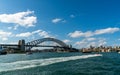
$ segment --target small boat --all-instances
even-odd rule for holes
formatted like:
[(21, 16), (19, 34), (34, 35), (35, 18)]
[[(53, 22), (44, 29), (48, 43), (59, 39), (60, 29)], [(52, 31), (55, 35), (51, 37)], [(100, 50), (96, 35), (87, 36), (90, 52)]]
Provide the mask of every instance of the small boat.
[(120, 52), (120, 51), (118, 52), (119, 54)]
[(94, 54), (97, 56), (102, 56), (102, 54)]

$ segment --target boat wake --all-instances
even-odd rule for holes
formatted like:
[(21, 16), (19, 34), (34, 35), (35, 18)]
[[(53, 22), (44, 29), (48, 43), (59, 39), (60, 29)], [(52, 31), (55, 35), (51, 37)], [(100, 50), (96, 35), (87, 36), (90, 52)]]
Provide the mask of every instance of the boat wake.
[(24, 61), (19, 61), (8, 63), (0, 63), (0, 72), (9, 71), (18, 70), (30, 68), (41, 66), (44, 66), (52, 64), (57, 63), (68, 61), (80, 59), (85, 59), (93, 57), (102, 56), (101, 54), (93, 54), (91, 55), (87, 55), (77, 56), (63, 57), (52, 58), (44, 59), (28, 60)]

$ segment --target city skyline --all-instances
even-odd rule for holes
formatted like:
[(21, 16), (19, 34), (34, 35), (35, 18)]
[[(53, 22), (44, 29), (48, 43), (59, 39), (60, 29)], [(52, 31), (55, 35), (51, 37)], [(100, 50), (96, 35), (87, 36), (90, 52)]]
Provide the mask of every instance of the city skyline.
[(37, 1), (29, 0), (23, 0), (19, 1), (15, 0), (13, 2), (9, 0), (1, 0), (0, 3), (0, 43), (18, 43), (19, 38), (20, 39), (24, 39), (27, 41), (26, 42), (42, 38), (51, 37), (59, 39), (63, 41), (68, 44), (72, 44), (75, 48), (89, 47), (90, 45), (94, 46), (98, 46), (102, 45), (107, 46), (120, 46), (120, 25), (120, 7), (119, 3), (120, 1), (116, 0), (107, 1), (103, 0), (35, 0)]

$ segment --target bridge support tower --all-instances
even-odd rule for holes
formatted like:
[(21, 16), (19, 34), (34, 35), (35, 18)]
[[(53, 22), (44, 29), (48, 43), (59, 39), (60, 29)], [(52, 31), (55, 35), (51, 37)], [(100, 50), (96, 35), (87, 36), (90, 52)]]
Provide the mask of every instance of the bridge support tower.
[(18, 45), (19, 45), (19, 49), (22, 51), (25, 51), (25, 40), (21, 39), (23, 40), (19, 40)]

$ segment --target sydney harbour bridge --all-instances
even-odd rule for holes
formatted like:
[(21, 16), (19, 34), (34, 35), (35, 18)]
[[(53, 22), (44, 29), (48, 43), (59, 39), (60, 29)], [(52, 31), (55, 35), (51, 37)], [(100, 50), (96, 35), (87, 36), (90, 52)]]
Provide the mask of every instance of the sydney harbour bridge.
[[(43, 39), (39, 39), (35, 40), (25, 43), (25, 40), (20, 40), (19, 39), (18, 44), (0, 44), (1, 49), (3, 47), (12, 47), (10, 48), (16, 47), (20, 50), (26, 51), (30, 50), (34, 47), (50, 47), (59, 48), (71, 50), (72, 48), (73, 50), (72, 46), (70, 46), (66, 44), (60, 40), (53, 38), (41, 38)], [(51, 41), (56, 43), (60, 45), (58, 46), (44, 45), (39, 45), (42, 43), (47, 41)]]

